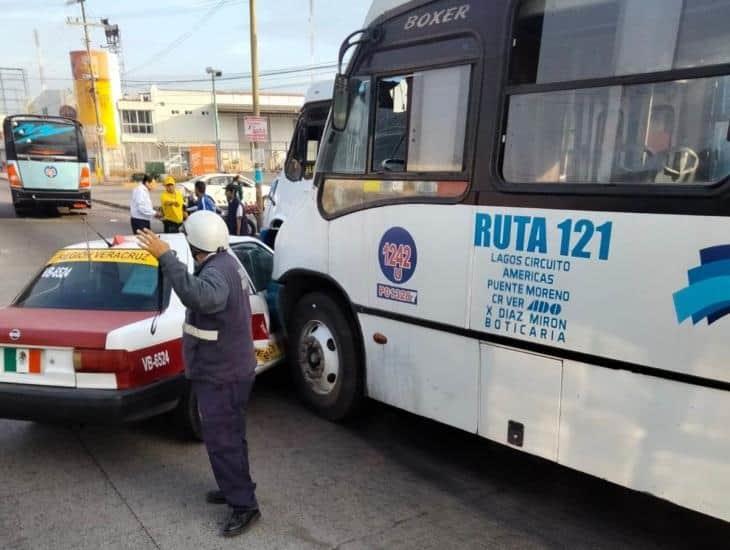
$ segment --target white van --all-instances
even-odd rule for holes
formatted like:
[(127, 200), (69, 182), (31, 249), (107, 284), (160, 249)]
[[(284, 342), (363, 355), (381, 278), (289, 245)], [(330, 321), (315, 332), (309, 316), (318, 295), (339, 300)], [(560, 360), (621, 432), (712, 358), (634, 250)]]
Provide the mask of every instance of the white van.
[(269, 191), (264, 198), (264, 209), (262, 226), (269, 229), (267, 241), (272, 247), (278, 231), (288, 215), (301, 204), (313, 189), (312, 183), (319, 145), (331, 104), (333, 82), (330, 80), (313, 83), (308, 90), (293, 134), (285, 165), (286, 169), (281, 171), (273, 181)]

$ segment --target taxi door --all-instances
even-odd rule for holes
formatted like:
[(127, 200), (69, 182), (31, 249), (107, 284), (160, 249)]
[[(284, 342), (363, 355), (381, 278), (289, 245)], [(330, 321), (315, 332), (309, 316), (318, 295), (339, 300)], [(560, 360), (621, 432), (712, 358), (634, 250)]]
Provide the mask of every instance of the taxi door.
[(230, 241), (230, 249), (232, 253), (241, 263), (248, 276), (252, 319), (252, 333), (257, 361), (257, 374), (274, 366), (284, 358), (284, 354), (281, 338), (281, 330), (276, 312), (275, 297), (270, 287), (273, 267), (273, 251), (255, 238), (231, 236)]

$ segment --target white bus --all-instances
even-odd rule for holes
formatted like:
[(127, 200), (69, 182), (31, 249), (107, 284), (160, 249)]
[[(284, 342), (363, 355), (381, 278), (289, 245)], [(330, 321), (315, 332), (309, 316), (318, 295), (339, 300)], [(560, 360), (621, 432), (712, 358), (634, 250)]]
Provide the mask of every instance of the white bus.
[(312, 205), (289, 218), (278, 238), (274, 277), (284, 285), (282, 305), (287, 322), (293, 368), (303, 399), (329, 419), (353, 414), (366, 396), (707, 514), (730, 521), (730, 0), (442, 0), (409, 2), (386, 13), (344, 43), (340, 54), (353, 53), (346, 70), (336, 78), (333, 106), (318, 160)]

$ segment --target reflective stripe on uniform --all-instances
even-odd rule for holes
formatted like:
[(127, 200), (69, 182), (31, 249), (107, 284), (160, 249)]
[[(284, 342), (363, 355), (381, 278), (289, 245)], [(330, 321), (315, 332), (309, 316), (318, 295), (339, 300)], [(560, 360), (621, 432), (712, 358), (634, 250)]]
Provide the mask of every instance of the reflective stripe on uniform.
[(218, 330), (208, 330), (200, 329), (194, 326), (184, 322), (183, 328), (183, 332), (197, 338), (201, 340), (212, 341), (218, 341)]

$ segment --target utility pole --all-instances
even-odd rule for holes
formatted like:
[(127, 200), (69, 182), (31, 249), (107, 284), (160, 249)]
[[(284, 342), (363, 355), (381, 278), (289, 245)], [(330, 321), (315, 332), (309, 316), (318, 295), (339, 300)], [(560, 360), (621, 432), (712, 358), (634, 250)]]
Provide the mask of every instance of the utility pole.
[[(252, 97), (253, 115), (256, 117), (260, 116), (259, 97), (258, 53), (255, 0), (249, 0), (250, 32), (251, 69), (252, 81)], [(254, 178), (256, 185), (257, 225), (260, 228), (262, 220), (263, 204), (262, 192), (261, 188), (263, 176), (262, 171), (262, 164), (259, 157), (258, 141), (253, 141)]]
[(34, 28), (33, 33), (37, 56), (39, 75), (41, 88), (41, 92), (46, 90), (46, 84), (43, 65), (43, 61), (40, 43), (38, 30)]
[[(310, 59), (310, 63), (313, 67), (315, 64), (315, 41), (314, 18), (314, 0), (309, 0), (309, 33)], [(310, 73), (310, 79), (313, 83), (314, 79), (314, 68)]]
[(206, 69), (206, 73), (211, 75), (214, 116), (215, 120), (215, 130), (216, 152), (216, 164), (218, 172), (222, 172), (220, 132), (220, 124), (217, 103), (217, 98), (215, 81), (216, 77), (222, 77), (222, 71), (216, 70), (209, 66)]
[(85, 0), (68, 0), (67, 4), (79, 3), (81, 7), (82, 21), (82, 25), (84, 33), (84, 40), (87, 53), (87, 57), (91, 87), (90, 91), (94, 107), (96, 125), (95, 132), (97, 140), (97, 149), (98, 153), (96, 170), (97, 174), (97, 181), (103, 182), (105, 174), (104, 145), (99, 107), (98, 102), (96, 80), (94, 73), (91, 52), (90, 40), (88, 30), (89, 23), (87, 21), (85, 9)]

